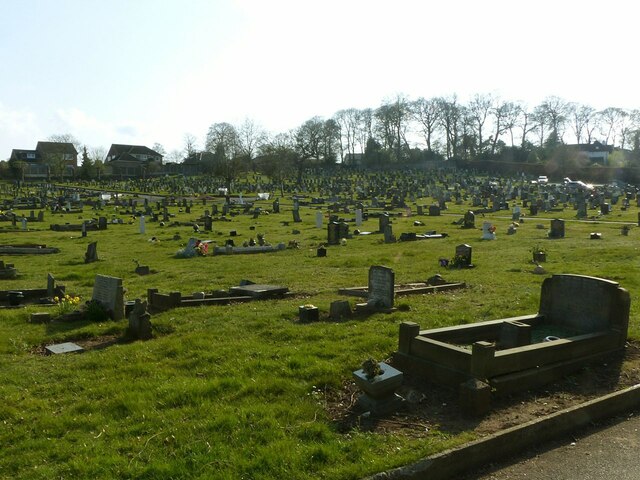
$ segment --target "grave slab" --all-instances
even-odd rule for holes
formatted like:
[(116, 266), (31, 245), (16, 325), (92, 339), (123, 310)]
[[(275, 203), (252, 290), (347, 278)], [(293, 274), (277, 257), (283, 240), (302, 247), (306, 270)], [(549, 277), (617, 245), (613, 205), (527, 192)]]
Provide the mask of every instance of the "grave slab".
[(74, 343), (70, 342), (65, 342), (65, 343), (50, 345), (45, 348), (47, 355), (55, 354), (74, 353), (79, 353), (84, 352), (84, 348)]

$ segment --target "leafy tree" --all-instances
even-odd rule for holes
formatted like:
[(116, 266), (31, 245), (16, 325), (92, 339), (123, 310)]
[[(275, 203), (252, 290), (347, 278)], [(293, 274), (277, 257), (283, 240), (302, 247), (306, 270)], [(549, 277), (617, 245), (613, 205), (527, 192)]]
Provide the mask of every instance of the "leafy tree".
[(80, 172), (79, 174), (80, 178), (87, 180), (95, 178), (96, 174), (94, 162), (90, 157), (87, 150), (87, 146), (83, 146), (82, 153), (82, 162), (80, 168)]

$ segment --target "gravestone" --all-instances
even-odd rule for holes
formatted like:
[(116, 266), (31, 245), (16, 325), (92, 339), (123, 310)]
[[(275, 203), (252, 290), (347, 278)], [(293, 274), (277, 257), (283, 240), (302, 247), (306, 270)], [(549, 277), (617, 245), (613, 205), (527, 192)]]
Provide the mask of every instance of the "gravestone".
[(280, 211), (280, 207), (279, 200), (277, 199), (273, 201), (272, 206), (272, 212), (275, 213), (279, 213)]
[(470, 210), (465, 213), (463, 221), (463, 228), (475, 228), (475, 215), (473, 211)]
[(429, 208), (429, 216), (439, 216), (440, 214), (441, 209), (440, 206), (436, 205), (430, 205)]
[(495, 227), (489, 222), (483, 222), (483, 227), (482, 225), (483, 232), (482, 239), (487, 240), (492, 240), (496, 239), (495, 231)]
[(299, 210), (300, 209), (296, 209), (292, 210), (293, 217), (293, 221), (296, 223), (298, 223), (302, 221), (300, 217)]
[(385, 214), (384, 214), (379, 217), (379, 232), (384, 233), (387, 226), (390, 222), (389, 215)]
[(472, 266), (472, 247), (467, 244), (461, 244), (455, 247), (455, 252), (456, 262), (457, 266), (468, 267)]
[(323, 246), (321, 246), (317, 248), (317, 257), (326, 257), (327, 249)]
[(393, 308), (394, 302), (394, 292), (395, 276), (394, 271), (390, 268), (382, 266), (371, 266), (369, 270), (367, 307), (389, 309)]
[(128, 317), (129, 323), (129, 334), (136, 338), (146, 340), (152, 338), (152, 329), (150, 319), (151, 315), (147, 311), (147, 302), (136, 299), (133, 308)]
[(393, 225), (389, 224), (385, 226), (384, 235), (384, 242), (387, 243), (395, 243), (396, 239), (392, 231), (392, 226)]
[(47, 273), (47, 296), (49, 297), (53, 297), (55, 292), (55, 279), (51, 273)]
[(356, 226), (361, 226), (363, 222), (363, 216), (362, 209), (356, 209), (355, 214), (355, 222)]
[(37, 221), (41, 222), (44, 221), (44, 211), (40, 210), (37, 217)]
[(114, 320), (120, 320), (124, 318), (124, 292), (121, 278), (97, 274), (95, 278), (92, 297), (92, 300), (97, 301), (111, 313)]
[(551, 222), (551, 228), (549, 232), (549, 238), (565, 238), (565, 221), (561, 219), (552, 219)]
[(207, 216), (204, 217), (204, 230), (209, 232), (212, 231), (212, 217), (207, 215)]
[(141, 234), (145, 234), (146, 230), (145, 225), (145, 216), (143, 215), (142, 214), (139, 218), (139, 233)]
[(340, 240), (339, 233), (339, 226), (338, 222), (329, 222), (327, 229), (327, 241), (329, 245), (338, 245)]
[(86, 250), (84, 262), (86, 263), (90, 263), (94, 262), (98, 260), (97, 249), (97, 242), (90, 242), (87, 247), (87, 252)]
[(27, 218), (25, 217), (21, 218), (22, 230), (26, 231), (27, 229)]
[(601, 213), (604, 215), (606, 215), (610, 213), (611, 209), (609, 204), (607, 203), (602, 203), (601, 206)]
[(316, 228), (322, 228), (323, 224), (323, 216), (322, 211), (318, 210), (317, 212), (316, 210), (315, 223)]
[(101, 230), (106, 230), (107, 228), (107, 218), (105, 217), (99, 217), (98, 222), (98, 229)]
[(424, 214), (423, 207), (422, 205), (416, 205), (417, 215), (419, 215), (420, 216)]
[(48, 355), (55, 354), (76, 353), (80, 353), (84, 351), (82, 347), (74, 343), (70, 342), (67, 342), (59, 344), (51, 345), (45, 347), (45, 354)]
[(87, 229), (86, 222), (83, 221), (81, 225), (81, 235), (83, 238), (87, 236)]
[(520, 221), (521, 210), (519, 206), (518, 207), (517, 205), (513, 207), (512, 212), (512, 221), (518, 222), (519, 221)]

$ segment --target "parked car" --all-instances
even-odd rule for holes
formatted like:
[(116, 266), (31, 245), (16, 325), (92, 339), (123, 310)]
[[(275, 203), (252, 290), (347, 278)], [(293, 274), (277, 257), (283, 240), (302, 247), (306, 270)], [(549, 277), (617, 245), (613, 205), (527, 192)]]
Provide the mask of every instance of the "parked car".
[(542, 185), (546, 185), (548, 182), (548, 177), (546, 176), (539, 176), (537, 182), (538, 184)]
[(571, 179), (567, 177), (565, 178), (564, 179), (564, 185), (570, 190), (579, 190), (588, 191), (593, 189), (593, 185), (584, 183), (584, 182), (577, 180), (571, 180)]

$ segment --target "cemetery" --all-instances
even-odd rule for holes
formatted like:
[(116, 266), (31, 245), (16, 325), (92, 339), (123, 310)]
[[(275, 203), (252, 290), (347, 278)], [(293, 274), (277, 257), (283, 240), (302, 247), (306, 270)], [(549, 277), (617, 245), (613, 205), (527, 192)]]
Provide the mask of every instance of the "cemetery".
[[(176, 476), (177, 468), (185, 478), (218, 472), (230, 478), (365, 478), (640, 383), (640, 279), (636, 247), (640, 233), (638, 191), (634, 186), (602, 185), (583, 197), (550, 179), (547, 185), (532, 184), (527, 176), (491, 177), (444, 169), (406, 172), (308, 171), (299, 184), (276, 185), (258, 172), (237, 180), (230, 192), (220, 193), (203, 180), (174, 178), (105, 182), (99, 185), (0, 185), (7, 219), (0, 221), (0, 262), (19, 273), (3, 279), (0, 304), (9, 306), (9, 292), (19, 292), (19, 306), (0, 308), (0, 353), (5, 381), (0, 383), (5, 458), (1, 473), (16, 478), (74, 477), (84, 478)], [(40, 299), (63, 297), (70, 292), (80, 300), (62, 313), (62, 302), (40, 303)], [(20, 212), (35, 210), (24, 226)], [(533, 274), (533, 267), (543, 265), (545, 273)]]

